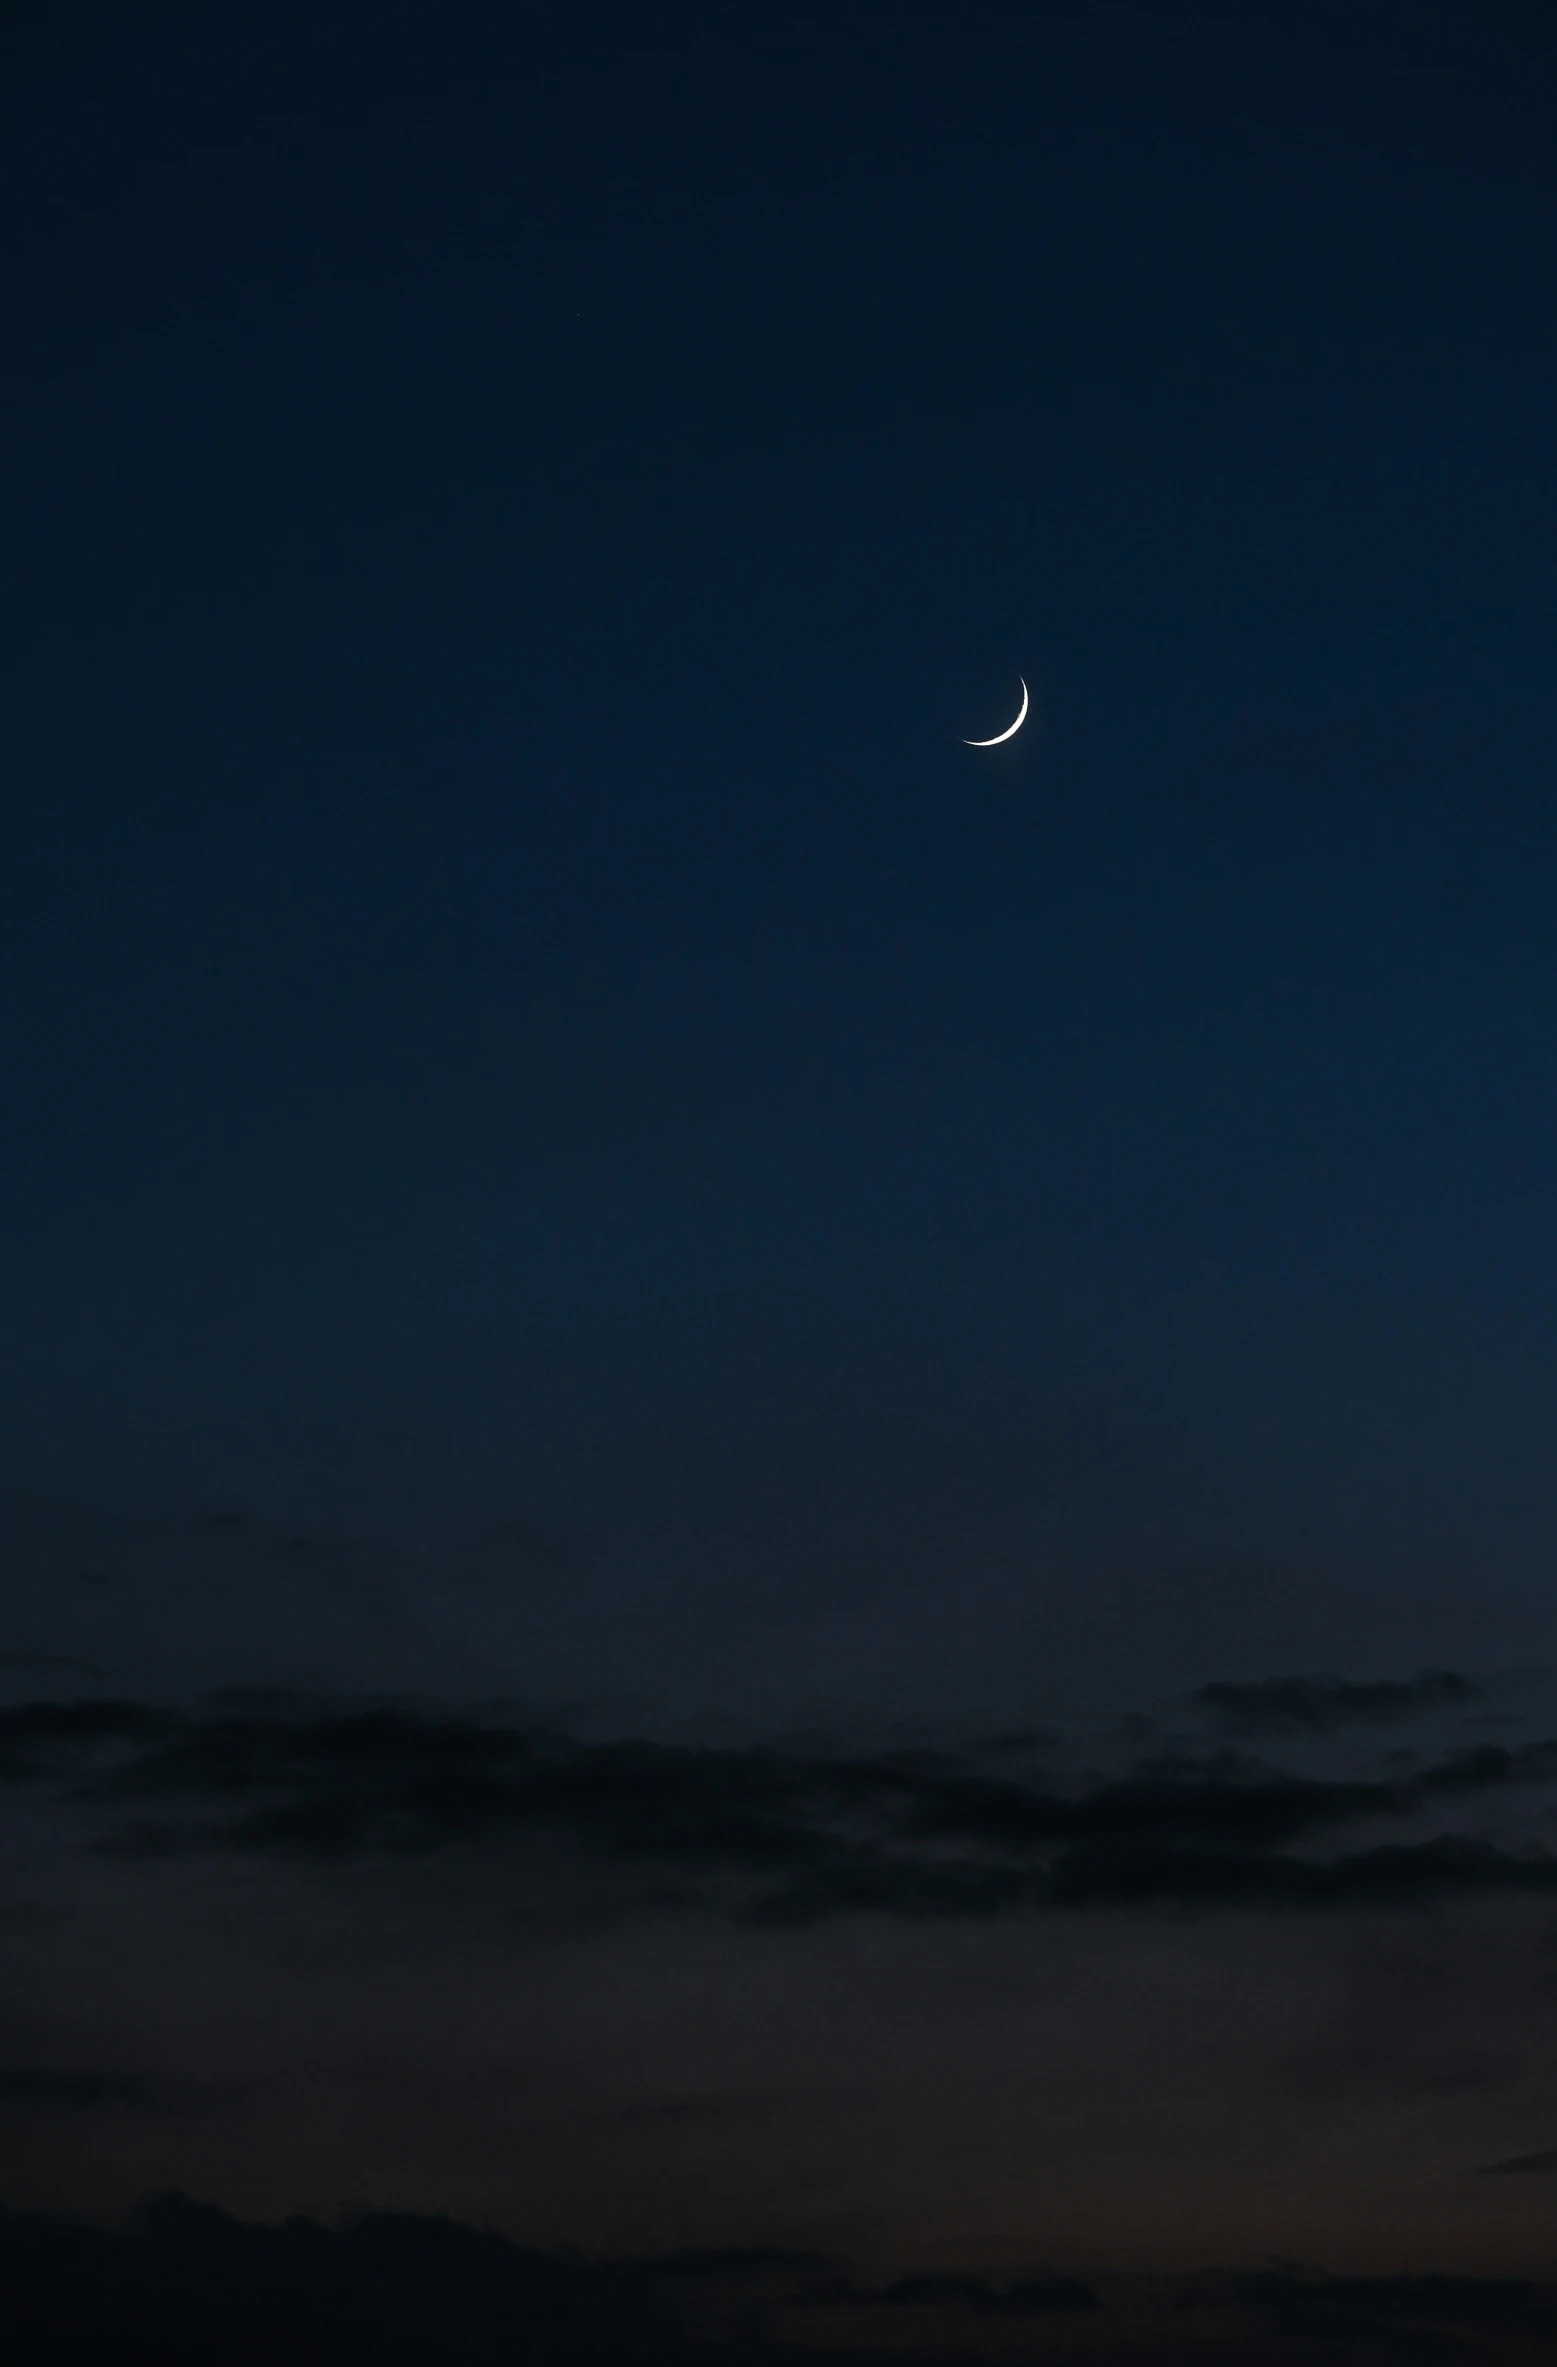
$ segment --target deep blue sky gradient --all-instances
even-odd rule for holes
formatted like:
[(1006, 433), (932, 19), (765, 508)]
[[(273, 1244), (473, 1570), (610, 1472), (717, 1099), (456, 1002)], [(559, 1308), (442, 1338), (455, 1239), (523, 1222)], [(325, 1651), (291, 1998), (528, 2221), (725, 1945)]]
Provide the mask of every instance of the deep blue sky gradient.
[[(924, 1697), (981, 1633), (990, 1682), (1093, 1604), (1119, 1651), (1179, 1649), (1202, 1673), (1307, 1647), (1303, 1605), (1347, 1603), (1344, 1650), (1374, 1665), (1541, 1643), (1555, 1545), (1557, 896), (1557, 314), (1557, 42), (1542, 10), (1361, 6), (847, 8), (720, 12), (257, 9), (33, 12), (1, 68), (5, 416), (0, 1244), (6, 1485), (72, 1499), (209, 1509), (422, 1540), (527, 1522), (575, 1559), (579, 1682), (613, 1630), (652, 1677), (782, 1597), (797, 1668), (850, 1616), (860, 1682), (901, 1589), (905, 1689)], [(967, 751), (1014, 712), (1021, 673), (1035, 710), (1009, 748)], [(520, 1684), (523, 1654), (494, 1627), (495, 1673)]]

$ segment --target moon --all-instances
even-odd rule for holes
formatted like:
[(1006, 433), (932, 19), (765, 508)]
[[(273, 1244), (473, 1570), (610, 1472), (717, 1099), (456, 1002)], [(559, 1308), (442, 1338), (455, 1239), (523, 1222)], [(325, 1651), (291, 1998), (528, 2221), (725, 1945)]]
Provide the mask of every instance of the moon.
[(1005, 730), (987, 740), (968, 740), (963, 743), (976, 748), (992, 747), (1011, 739), (1021, 727), (1027, 716), (1029, 705), (1029, 693), (1024, 679), (1020, 678), (1022, 689), (1022, 704), (1015, 721)]

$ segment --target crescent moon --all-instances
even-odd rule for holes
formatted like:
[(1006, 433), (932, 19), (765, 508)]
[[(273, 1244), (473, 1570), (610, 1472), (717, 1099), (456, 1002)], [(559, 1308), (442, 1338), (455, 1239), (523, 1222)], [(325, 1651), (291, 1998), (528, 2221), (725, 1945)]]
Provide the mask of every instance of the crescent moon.
[(1025, 680), (1019, 677), (1022, 684), (1022, 701), (1021, 708), (1014, 722), (1006, 730), (990, 739), (964, 741), (967, 746), (978, 748), (992, 747), (1011, 739), (1021, 727), (1027, 716), (1029, 705), (1029, 694)]

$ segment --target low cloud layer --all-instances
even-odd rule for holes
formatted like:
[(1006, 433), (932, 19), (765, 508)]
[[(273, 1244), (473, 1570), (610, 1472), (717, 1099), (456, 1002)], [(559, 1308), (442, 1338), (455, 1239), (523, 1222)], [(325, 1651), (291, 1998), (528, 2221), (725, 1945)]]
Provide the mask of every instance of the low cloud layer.
[[(1263, 2356), (1300, 2340), (1338, 2358), (1478, 2354), (1492, 2327), (1511, 2360), (1549, 2345), (1545, 2223), (1557, 2105), (1549, 2009), (1557, 1858), (1547, 1844), (1555, 1755), (1537, 1727), (1435, 1708), (1426, 1724), (1199, 1748), (1135, 1721), (1035, 1749), (609, 1740), (407, 1703), (354, 1708), (255, 1692), (179, 1706), (147, 1700), (36, 1701), (0, 1715), (0, 1796), (13, 1875), (0, 2051), (0, 2203), (50, 2213), (68, 2291), (111, 2286), (158, 2356), (214, 2354), (219, 2341), (161, 2327), (207, 2287), (289, 2354), (353, 2357), (341, 2295), (380, 2295), (414, 2357), (550, 2356), (514, 2329), (532, 2309), (561, 2359), (748, 2344), (849, 2355)], [(490, 2312), (434, 2337), (432, 2302), (394, 2302), (383, 2214), (418, 2219), (405, 2241), (426, 2262), (469, 2256)], [(63, 2214), (108, 2226), (140, 2196), (178, 2185), (222, 2210), (120, 2233), (94, 2268)], [(497, 2250), (435, 2235), (441, 2213), (503, 2232)], [(1328, 2279), (1260, 2269), (1274, 2254), (1324, 2263)]]
[(1115, 1906), (1292, 1907), (1385, 1906), (1464, 1895), (1557, 1893), (1557, 1856), (1521, 1828), (1556, 1767), (1550, 1745), (1453, 1750), (1406, 1773), (1302, 1774), (1227, 1754), (1143, 1762), (1118, 1775), (1064, 1784), (990, 1772), (970, 1757), (927, 1751), (850, 1756), (755, 1747), (718, 1749), (636, 1741), (592, 1743), (477, 1719), (388, 1708), (319, 1715), (265, 1707), (227, 1715), (100, 1700), (36, 1703), (0, 1714), (0, 1782), (74, 1802), (93, 1816), (97, 1847), (150, 1857), (214, 1851), (322, 1864), (559, 1842), (588, 1863), (653, 1872), (682, 1900), (760, 1919), (807, 1921), (855, 1912), (955, 1919)]
[(129, 2227), (109, 2232), (44, 2215), (0, 2214), (0, 2267), (17, 2356), (71, 2363), (110, 2356), (257, 2361), (285, 2356), (305, 2363), (434, 2360), (495, 2362), (500, 2356), (590, 2360), (649, 2355), (673, 2330), (644, 2287), (609, 2265), (527, 2248), (449, 2219), (400, 2214), (369, 2214), (349, 2228), (331, 2229), (299, 2216), (279, 2226), (252, 2225), (175, 2192), (147, 2204)]
[(68, 2367), (106, 2355), (184, 2360), (217, 2356), (239, 2367), (280, 2356), (335, 2367), (432, 2360), (463, 2367), (522, 2357), (541, 2367), (594, 2367), (625, 2359), (720, 2363), (908, 2355), (900, 2346), (930, 2333), (936, 2358), (1009, 2357), (1013, 2337), (1025, 2356), (1082, 2356), (1090, 2360), (1257, 2361), (1314, 2353), (1345, 2360), (1536, 2360), (1557, 2332), (1557, 2292), (1535, 2279), (1442, 2275), (1329, 2276), (1300, 2270), (1098, 2282), (1044, 2271), (1009, 2279), (932, 2271), (871, 2286), (842, 2264), (778, 2250), (711, 2250), (690, 2255), (608, 2257), (526, 2245), (451, 2217), (374, 2211), (333, 2226), (305, 2216), (258, 2225), (175, 2191), (146, 2202), (128, 2224), (110, 2230), (41, 2214), (0, 2213), (0, 2260), (14, 2357)]

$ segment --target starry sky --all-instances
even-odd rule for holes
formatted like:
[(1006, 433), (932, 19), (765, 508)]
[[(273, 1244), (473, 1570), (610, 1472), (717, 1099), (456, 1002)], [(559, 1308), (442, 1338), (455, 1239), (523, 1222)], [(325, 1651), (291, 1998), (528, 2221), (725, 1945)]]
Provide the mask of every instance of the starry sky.
[[(360, 2356), (476, 2360), (527, 2327), (551, 2357), (781, 2353), (1264, 2357), (1324, 2333), (1334, 2357), (1539, 2355), (1557, 2325), (1553, 1795), (1557, 1782), (1557, 934), (1556, 13), (1538, 0), (834, 0), (762, 7), (33, 3), (0, 27), (0, 712), (0, 1811), (0, 2254), (34, 2274), (40, 2346), (167, 2330), (186, 2304), (336, 2359), (364, 2291), (388, 2313)], [(90, 2285), (102, 2324), (50, 2317)]]

